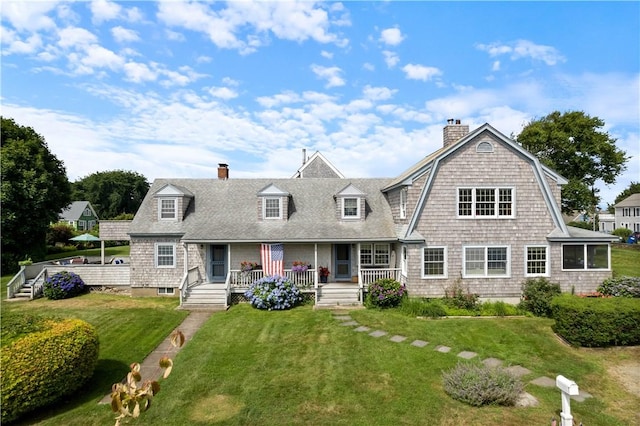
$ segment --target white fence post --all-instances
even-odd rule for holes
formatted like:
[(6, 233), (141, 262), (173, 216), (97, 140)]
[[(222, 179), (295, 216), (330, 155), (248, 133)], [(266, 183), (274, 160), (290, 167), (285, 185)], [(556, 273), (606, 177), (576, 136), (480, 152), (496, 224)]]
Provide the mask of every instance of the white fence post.
[(559, 374), (556, 378), (556, 386), (561, 390), (562, 412), (560, 413), (561, 421), (561, 426), (573, 426), (573, 416), (571, 415), (570, 400), (570, 396), (575, 395), (579, 395), (579, 389), (577, 384), (573, 381)]

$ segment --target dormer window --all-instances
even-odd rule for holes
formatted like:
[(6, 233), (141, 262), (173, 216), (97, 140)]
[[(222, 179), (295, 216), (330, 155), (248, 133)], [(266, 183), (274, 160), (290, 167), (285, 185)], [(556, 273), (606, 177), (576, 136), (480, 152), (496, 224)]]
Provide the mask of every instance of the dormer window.
[(177, 217), (177, 199), (160, 199), (160, 207), (159, 212), (161, 220), (175, 220)]
[(342, 218), (360, 218), (359, 198), (342, 198)]
[(281, 198), (275, 198), (265, 197), (263, 199), (263, 203), (264, 219), (281, 219), (282, 217)]

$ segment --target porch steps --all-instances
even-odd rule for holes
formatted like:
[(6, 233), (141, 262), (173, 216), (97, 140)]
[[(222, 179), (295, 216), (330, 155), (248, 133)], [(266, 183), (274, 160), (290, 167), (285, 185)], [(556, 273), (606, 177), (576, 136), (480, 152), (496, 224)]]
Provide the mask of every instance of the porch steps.
[(187, 309), (226, 309), (228, 305), (226, 290), (224, 284), (207, 283), (203, 283), (188, 289), (184, 300), (181, 307)]
[(348, 306), (357, 306), (361, 305), (360, 296), (360, 290), (358, 286), (354, 284), (331, 283), (327, 284), (324, 284), (318, 287), (318, 297), (316, 307), (321, 308), (325, 307)]
[(34, 279), (30, 279), (25, 282), (25, 284), (14, 294), (14, 298), (16, 298), (22, 300), (30, 300), (31, 298), (31, 288), (33, 284)]

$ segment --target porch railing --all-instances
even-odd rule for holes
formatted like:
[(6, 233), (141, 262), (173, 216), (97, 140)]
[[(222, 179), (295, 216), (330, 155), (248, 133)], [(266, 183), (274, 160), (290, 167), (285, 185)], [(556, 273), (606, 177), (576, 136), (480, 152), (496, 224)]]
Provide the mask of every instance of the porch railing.
[(198, 267), (195, 267), (190, 269), (184, 274), (179, 287), (180, 301), (181, 306), (186, 298), (187, 292), (189, 288), (196, 285), (202, 281), (200, 271)]
[[(264, 270), (258, 270), (244, 271), (238, 270), (230, 270), (229, 275), (229, 285), (231, 289), (247, 288), (255, 281), (264, 277)], [(309, 269), (303, 272), (295, 272), (290, 270), (284, 270), (284, 275), (291, 282), (301, 289), (313, 288), (315, 285), (316, 269)]]
[(32, 300), (43, 295), (44, 284), (48, 277), (48, 273), (47, 268), (43, 268), (41, 272), (33, 279), (31, 286), (31, 296), (30, 296)]
[(7, 285), (7, 298), (10, 299), (14, 297), (16, 293), (20, 290), (26, 282), (25, 267), (21, 266), (17, 274), (11, 279)]
[(392, 279), (400, 282), (401, 276), (401, 268), (385, 268), (383, 269), (360, 269), (360, 280), (361, 285), (367, 286), (372, 283), (380, 279)]

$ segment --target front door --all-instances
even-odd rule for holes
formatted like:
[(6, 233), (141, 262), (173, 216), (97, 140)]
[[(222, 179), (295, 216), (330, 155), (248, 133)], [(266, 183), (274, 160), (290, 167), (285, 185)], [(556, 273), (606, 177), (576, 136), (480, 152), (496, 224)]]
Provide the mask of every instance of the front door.
[(334, 259), (335, 271), (334, 275), (336, 280), (351, 280), (351, 244), (336, 244), (334, 247)]
[(210, 257), (209, 280), (212, 282), (223, 282), (226, 280), (227, 270), (227, 245), (210, 245)]

